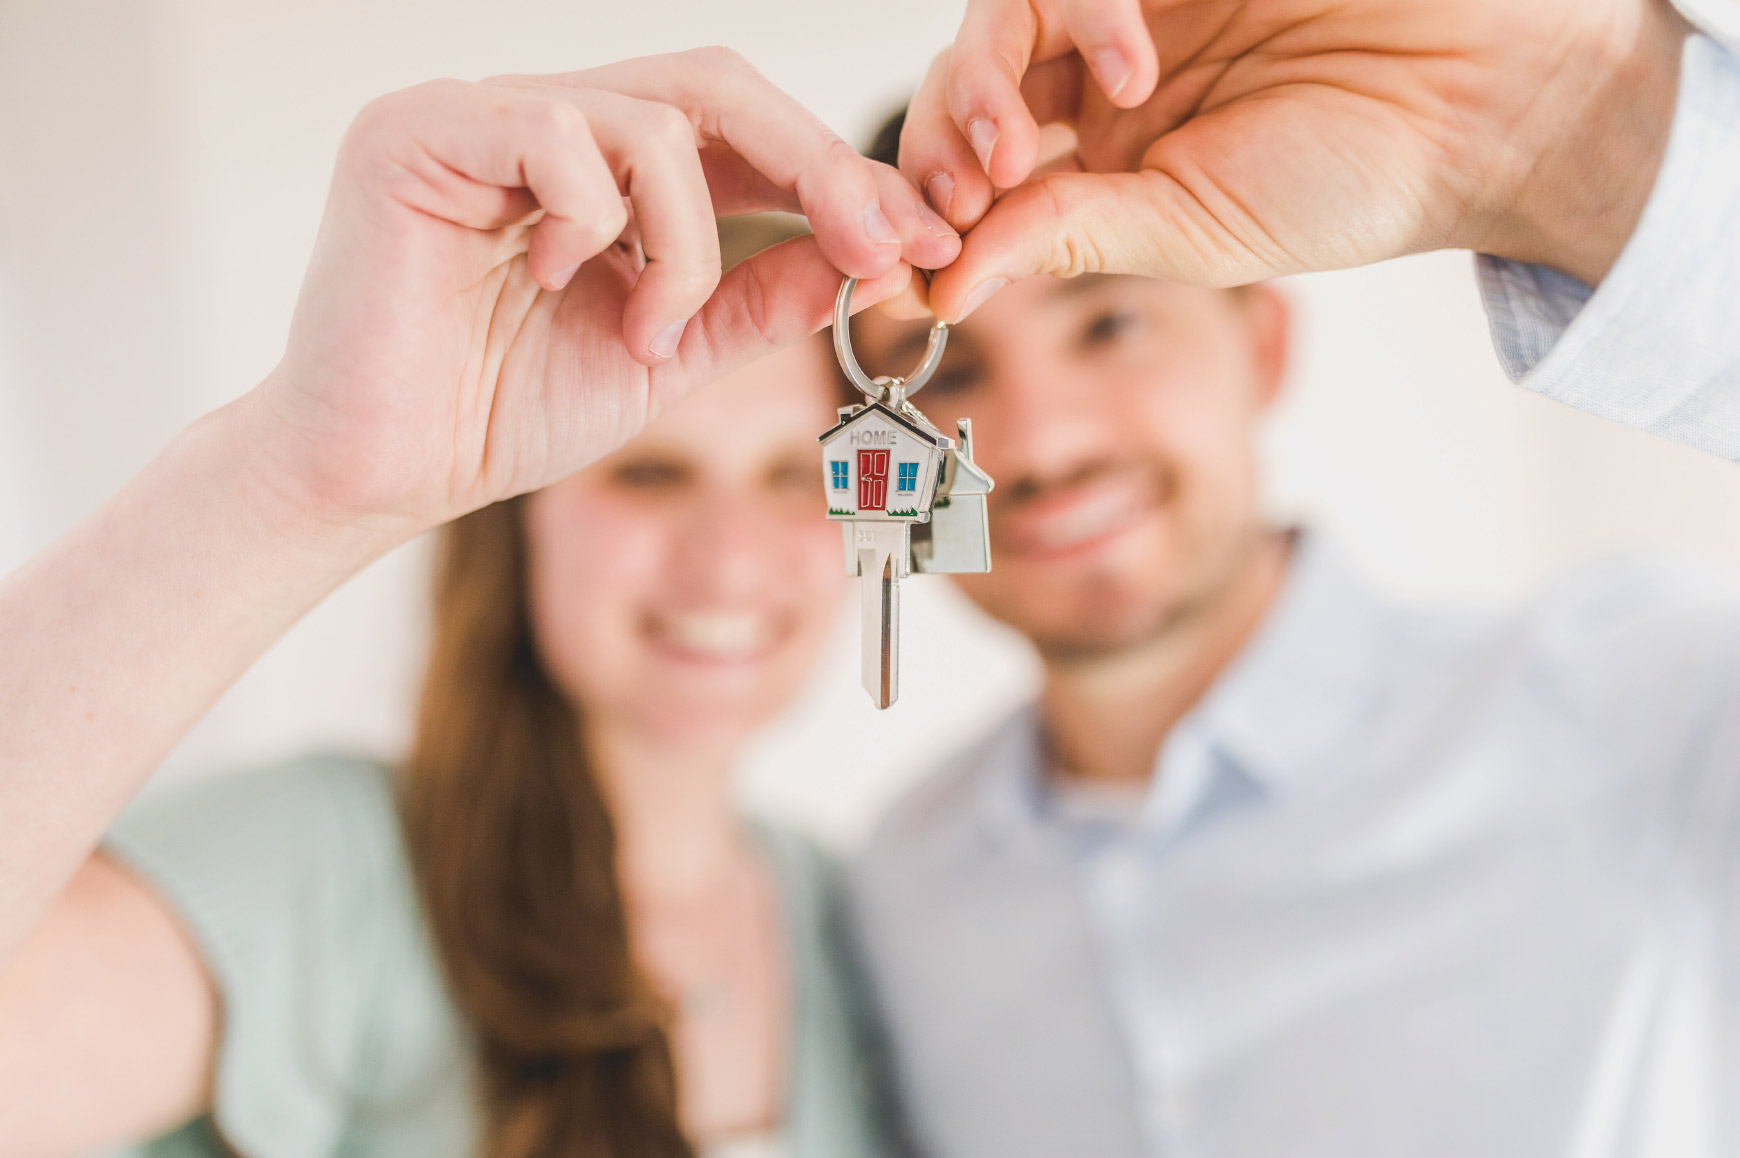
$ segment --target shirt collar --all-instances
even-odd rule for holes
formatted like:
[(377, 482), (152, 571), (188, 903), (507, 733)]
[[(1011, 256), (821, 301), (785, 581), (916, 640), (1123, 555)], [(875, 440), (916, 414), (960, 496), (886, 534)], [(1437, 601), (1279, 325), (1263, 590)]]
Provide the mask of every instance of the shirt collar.
[(1384, 684), (1384, 673), (1397, 644), (1395, 608), (1358, 576), (1335, 545), (1319, 533), (1298, 533), (1292, 563), (1283, 590), (1262, 626), (1193, 713), (1212, 746), (1263, 789), (1273, 792), (1324, 766), (1368, 717)]
[[(1274, 795), (1331, 759), (1343, 741), (1369, 715), (1382, 684), (1383, 656), (1392, 607), (1358, 578), (1336, 547), (1319, 534), (1300, 532), (1280, 595), (1256, 634), (1196, 707), (1172, 730), (1157, 757), (1154, 793), (1143, 813), (1146, 821), (1187, 810), (1208, 788), (1204, 762), (1227, 765), (1261, 793)], [(1035, 834), (1048, 827), (1045, 742), (1037, 707), (1029, 704), (1004, 723), (981, 750), (983, 818), (992, 834), (1005, 837)], [(1199, 773), (1189, 787), (1165, 784), (1164, 768), (1183, 773), (1186, 760)], [(1182, 797), (1167, 802), (1168, 791), (1182, 790)]]

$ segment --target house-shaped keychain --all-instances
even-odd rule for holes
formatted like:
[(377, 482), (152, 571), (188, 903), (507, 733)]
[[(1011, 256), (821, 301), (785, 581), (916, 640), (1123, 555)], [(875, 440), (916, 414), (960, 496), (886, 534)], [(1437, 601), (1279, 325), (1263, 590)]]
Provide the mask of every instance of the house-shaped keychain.
[(838, 424), (821, 435), (829, 520), (841, 521), (847, 573), (863, 580), (864, 678), (867, 689), (880, 707), (887, 707), (897, 696), (898, 581), (916, 570), (922, 573), (970, 573), (990, 570), (986, 497), (993, 481), (972, 462), (970, 421), (957, 423), (958, 442), (935, 429), (916, 408), (902, 399), (891, 405), (884, 401), (840, 408)]

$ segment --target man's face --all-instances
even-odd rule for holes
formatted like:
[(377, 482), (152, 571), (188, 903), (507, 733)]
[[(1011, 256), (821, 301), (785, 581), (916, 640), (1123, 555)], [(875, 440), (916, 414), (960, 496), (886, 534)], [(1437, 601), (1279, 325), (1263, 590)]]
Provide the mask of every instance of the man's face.
[[(1034, 276), (1002, 290), (951, 332), (944, 362), (915, 402), (947, 433), (956, 418), (972, 418), (975, 460), (997, 480), (990, 500), (993, 571), (959, 578), (962, 589), (987, 612), (1020, 630), (1053, 656), (1088, 655), (1121, 650), (1147, 641), (1225, 587), (1262, 535), (1253, 434), (1285, 368), (1286, 306), (1273, 289), (1205, 290), (1145, 278), (1092, 275), (1068, 281)], [(906, 372), (922, 352), (927, 323), (898, 321), (872, 309), (854, 323), (855, 347), (870, 374)]]

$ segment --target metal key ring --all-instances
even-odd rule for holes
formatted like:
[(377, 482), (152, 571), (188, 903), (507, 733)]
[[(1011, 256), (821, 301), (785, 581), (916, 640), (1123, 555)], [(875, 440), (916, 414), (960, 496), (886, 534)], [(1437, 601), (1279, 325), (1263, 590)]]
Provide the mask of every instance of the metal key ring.
[(910, 377), (903, 379), (872, 379), (862, 369), (852, 348), (849, 325), (852, 298), (859, 279), (847, 277), (842, 282), (835, 304), (833, 323), (833, 342), (838, 361), (852, 383), (874, 401), (882, 401), (889, 393), (888, 387), (892, 384), (896, 397), (909, 397), (923, 387), (939, 366), (948, 339), (948, 325), (938, 320), (932, 326), (923, 358)]

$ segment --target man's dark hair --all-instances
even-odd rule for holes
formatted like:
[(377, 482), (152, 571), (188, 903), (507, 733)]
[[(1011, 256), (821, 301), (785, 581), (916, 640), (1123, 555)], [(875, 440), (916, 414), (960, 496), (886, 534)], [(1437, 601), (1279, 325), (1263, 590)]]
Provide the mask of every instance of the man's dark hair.
[(874, 135), (869, 146), (865, 151), (865, 156), (873, 160), (893, 166), (897, 166), (900, 137), (907, 114), (907, 106), (902, 106), (886, 118)]

